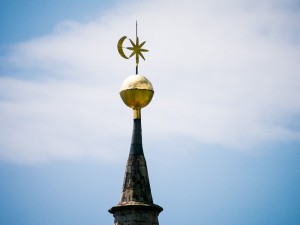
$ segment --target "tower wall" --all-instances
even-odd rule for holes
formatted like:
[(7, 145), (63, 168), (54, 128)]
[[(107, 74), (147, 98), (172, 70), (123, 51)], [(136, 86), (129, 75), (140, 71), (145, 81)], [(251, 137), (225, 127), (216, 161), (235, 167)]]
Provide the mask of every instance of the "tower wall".
[(158, 219), (158, 214), (160, 214), (156, 211), (146, 211), (148, 210), (142, 208), (138, 208), (138, 207), (134, 209), (129, 207), (127, 207), (114, 213), (113, 215), (115, 219), (114, 222), (115, 225), (157, 225), (159, 224)]

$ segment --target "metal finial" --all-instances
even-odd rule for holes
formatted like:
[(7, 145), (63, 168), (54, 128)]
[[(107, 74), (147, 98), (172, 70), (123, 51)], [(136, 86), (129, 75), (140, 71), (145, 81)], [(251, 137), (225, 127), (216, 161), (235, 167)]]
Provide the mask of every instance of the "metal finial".
[[(137, 20), (136, 23), (136, 40), (135, 44), (130, 38), (129, 40), (132, 46), (133, 47), (123, 47), (123, 43), (127, 37), (128, 36), (124, 36), (119, 39), (117, 47), (118, 47), (118, 51), (121, 56), (126, 59), (128, 59), (135, 55), (136, 57), (136, 74), (138, 74), (138, 71), (139, 57), (142, 57), (144, 61), (145, 59), (145, 58), (142, 53), (143, 52), (147, 52), (150, 50), (144, 49), (142, 48), (146, 41), (145, 41), (140, 44), (139, 43), (139, 39), (137, 35)], [(129, 57), (124, 53), (123, 48), (125, 48), (132, 51), (131, 55)]]

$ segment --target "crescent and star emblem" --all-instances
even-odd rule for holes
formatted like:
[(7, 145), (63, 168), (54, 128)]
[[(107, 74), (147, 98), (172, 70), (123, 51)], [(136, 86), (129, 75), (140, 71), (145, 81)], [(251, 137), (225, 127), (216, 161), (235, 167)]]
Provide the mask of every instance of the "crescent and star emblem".
[[(132, 46), (130, 47), (123, 47), (123, 44), (126, 39), (128, 39), (127, 36), (124, 36), (119, 39), (117, 46), (119, 54), (123, 57), (123, 58), (128, 59), (135, 55), (136, 61), (136, 74), (138, 74), (138, 70), (139, 58), (140, 56), (144, 61), (145, 59), (143, 52), (147, 52), (150, 50), (144, 49), (142, 48), (146, 42), (147, 41), (142, 42), (140, 45), (139, 40), (139, 39), (136, 34), (136, 39), (135, 44), (130, 38), (129, 40)], [(132, 53), (128, 56), (127, 57), (123, 50), (124, 48), (132, 51)], [(137, 30), (137, 28), (135, 29)], [(137, 31), (135, 32), (137, 33)]]

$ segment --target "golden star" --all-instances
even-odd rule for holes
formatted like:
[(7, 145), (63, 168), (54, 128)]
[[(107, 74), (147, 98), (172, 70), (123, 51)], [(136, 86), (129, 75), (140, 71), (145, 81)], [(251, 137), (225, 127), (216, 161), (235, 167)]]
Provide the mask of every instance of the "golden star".
[(150, 51), (146, 49), (142, 49), (142, 47), (145, 43), (147, 41), (145, 41), (140, 44), (139, 43), (139, 39), (137, 36), (136, 41), (136, 43), (135, 43), (130, 39), (129, 39), (132, 45), (132, 47), (128, 47), (126, 48), (133, 51), (129, 57), (129, 58), (135, 55), (136, 55), (136, 64), (140, 63), (139, 62), (139, 56), (140, 56), (145, 60), (144, 56), (143, 56), (142, 52), (146, 52)]

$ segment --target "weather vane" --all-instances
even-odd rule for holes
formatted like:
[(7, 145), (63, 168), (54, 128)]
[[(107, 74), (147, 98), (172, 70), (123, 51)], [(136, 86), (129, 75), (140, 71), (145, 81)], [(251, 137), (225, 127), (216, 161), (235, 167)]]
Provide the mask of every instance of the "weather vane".
[[(129, 40), (132, 46), (133, 47), (123, 47), (123, 43), (127, 38), (128, 40), (127, 36), (124, 36), (119, 39), (117, 47), (118, 47), (118, 51), (121, 56), (126, 59), (128, 59), (135, 55), (136, 61), (136, 74), (138, 74), (138, 71), (139, 57), (143, 58), (144, 61), (145, 59), (142, 53), (143, 52), (147, 52), (150, 50), (144, 49), (142, 48), (146, 41), (145, 41), (140, 44), (139, 43), (139, 39), (137, 33), (137, 20), (136, 22), (136, 40), (135, 44), (130, 38)], [(129, 57), (124, 53), (123, 48), (133, 51)]]

